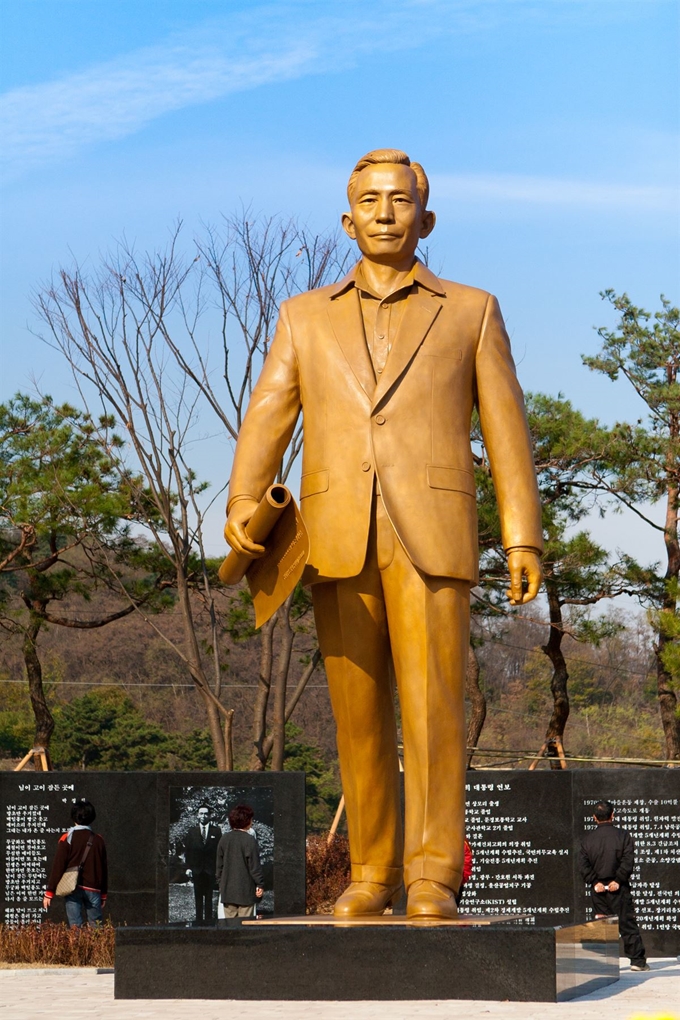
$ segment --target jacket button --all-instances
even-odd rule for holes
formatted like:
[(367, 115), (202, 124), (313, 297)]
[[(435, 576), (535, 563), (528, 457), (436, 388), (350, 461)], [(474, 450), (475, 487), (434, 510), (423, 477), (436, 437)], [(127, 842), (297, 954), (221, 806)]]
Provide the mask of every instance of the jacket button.
[(371, 466), (370, 462), (364, 461), (361, 466), (362, 467), (362, 471), (366, 472), (370, 470)]
[(378, 425), (382, 425), (384, 424), (386, 420), (384, 416), (382, 415), (377, 415), (375, 419), (375, 420)]

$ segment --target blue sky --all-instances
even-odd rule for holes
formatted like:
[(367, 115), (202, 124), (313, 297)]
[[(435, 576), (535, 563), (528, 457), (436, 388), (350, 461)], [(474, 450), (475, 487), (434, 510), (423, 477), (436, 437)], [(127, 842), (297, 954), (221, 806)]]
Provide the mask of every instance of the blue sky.
[[(673, 0), (473, 0), (285, 0), (269, 5), (241, 0), (106, 0), (3, 0), (0, 80), (3, 156), (1, 328), (5, 395), (37, 383), (58, 398), (74, 398), (60, 359), (31, 336), (30, 292), (62, 262), (93, 260), (123, 233), (140, 247), (161, 245), (179, 215), (190, 231), (248, 202), (265, 213), (293, 213), (320, 230), (335, 224), (345, 207), (344, 184), (355, 159), (376, 146), (402, 147), (428, 171), (438, 224), (430, 244), (431, 266), (442, 275), (496, 292), (506, 317), (524, 388), (566, 394), (584, 411), (610, 421), (639, 412), (631, 394), (582, 368), (579, 356), (597, 349), (593, 326), (613, 321), (597, 294), (606, 287), (627, 291), (636, 302), (656, 309), (660, 292), (678, 301), (678, 40), (679, 4)], [(623, 518), (606, 526), (611, 541), (629, 526)]]

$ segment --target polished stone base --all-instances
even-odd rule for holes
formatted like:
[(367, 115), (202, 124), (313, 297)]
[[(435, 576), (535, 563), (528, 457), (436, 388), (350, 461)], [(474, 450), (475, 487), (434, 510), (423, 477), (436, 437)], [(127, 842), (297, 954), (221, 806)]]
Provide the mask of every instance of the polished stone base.
[(115, 998), (128, 999), (352, 1000), (468, 999), (554, 1002), (575, 998), (619, 979), (617, 926), (601, 920), (562, 928), (540, 928), (510, 924), (480, 924), (472, 918), (446, 924), (392, 922), (389, 917), (370, 924), (322, 922), (301, 917), (282, 923), (255, 922), (209, 928), (117, 928), (116, 933)]

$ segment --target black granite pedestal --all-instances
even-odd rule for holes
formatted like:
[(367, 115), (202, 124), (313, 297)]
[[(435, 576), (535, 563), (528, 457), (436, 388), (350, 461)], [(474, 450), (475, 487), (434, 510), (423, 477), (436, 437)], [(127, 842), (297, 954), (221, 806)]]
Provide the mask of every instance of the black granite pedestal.
[(619, 979), (617, 924), (601, 921), (558, 928), (479, 923), (417, 924), (386, 917), (373, 924), (332, 924), (312, 917), (201, 929), (167, 928), (118, 928), (116, 932), (115, 998), (126, 999), (351, 1000), (467, 999), (555, 1002), (577, 997)]

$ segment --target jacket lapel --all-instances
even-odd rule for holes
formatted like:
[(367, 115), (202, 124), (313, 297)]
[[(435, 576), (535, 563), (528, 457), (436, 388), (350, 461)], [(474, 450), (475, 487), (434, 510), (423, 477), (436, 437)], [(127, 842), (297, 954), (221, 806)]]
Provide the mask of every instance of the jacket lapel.
[(374, 373), (366, 343), (358, 293), (355, 288), (351, 287), (331, 299), (328, 306), (328, 314), (335, 337), (360, 386), (370, 400), (373, 395), (376, 385)]
[(387, 360), (386, 365), (373, 394), (373, 409), (377, 406), (405, 370), (425, 338), (441, 308), (441, 303), (433, 294), (421, 287), (408, 297), (395, 342)]

